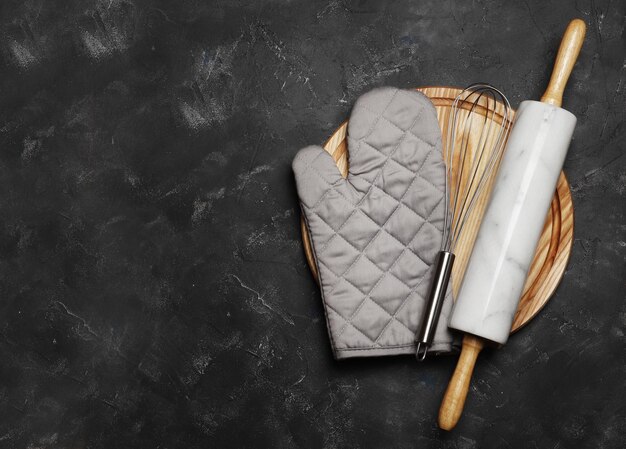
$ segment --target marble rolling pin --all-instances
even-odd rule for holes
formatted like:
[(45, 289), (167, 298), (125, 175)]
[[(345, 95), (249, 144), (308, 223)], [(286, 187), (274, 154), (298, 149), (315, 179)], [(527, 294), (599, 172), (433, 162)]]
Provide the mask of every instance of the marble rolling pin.
[(463, 409), (475, 361), (485, 342), (506, 343), (527, 276), (576, 123), (576, 117), (561, 107), (563, 91), (583, 43), (586, 27), (584, 21), (576, 19), (568, 25), (559, 49), (550, 82), (540, 102), (524, 100), (518, 109), (489, 204), (484, 216), (459, 294), (452, 313), (449, 326), (465, 333), (460, 357), (439, 411), (439, 426), (448, 431), (456, 425)]

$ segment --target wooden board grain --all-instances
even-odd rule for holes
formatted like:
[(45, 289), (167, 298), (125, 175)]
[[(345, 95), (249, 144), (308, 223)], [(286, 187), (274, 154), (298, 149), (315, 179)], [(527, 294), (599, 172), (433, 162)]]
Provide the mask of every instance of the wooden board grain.
[[(563, 276), (571, 251), (573, 240), (573, 209), (570, 189), (565, 175), (561, 173), (558, 184), (528, 276), (512, 328), (513, 333), (529, 321), (543, 308), (554, 292)], [(456, 251), (456, 258), (452, 274), (453, 289), (455, 296), (460, 287), (461, 282), (488, 198), (495, 176), (495, 172), (491, 177), (486, 189), (481, 196), (460, 236)], [(444, 132), (450, 117), (451, 106), (456, 96), (460, 93), (461, 89), (449, 87), (426, 87), (417, 89), (428, 96), (435, 106), (440, 126)], [(333, 134), (323, 147), (331, 154), (343, 176), (348, 176), (348, 151), (346, 139), (347, 122), (344, 122)], [(302, 218), (301, 227), (304, 249), (308, 264), (316, 280), (318, 276), (305, 223)], [(496, 111), (498, 120), (503, 120), (503, 109), (500, 104)], [(510, 120), (515, 116), (512, 110)], [(479, 109), (476, 113), (485, 113)]]

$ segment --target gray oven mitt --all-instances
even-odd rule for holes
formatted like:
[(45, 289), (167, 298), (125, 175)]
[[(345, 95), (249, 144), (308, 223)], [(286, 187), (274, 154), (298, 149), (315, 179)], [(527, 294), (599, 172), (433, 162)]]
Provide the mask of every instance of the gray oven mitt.
[[(318, 270), (327, 323), (334, 356), (338, 359), (362, 356), (373, 356), (415, 353), (415, 338), (421, 322), (434, 269), (433, 265), (441, 245), (444, 210), (445, 167), (441, 151), (441, 134), (434, 106), (427, 97), (416, 91), (386, 87), (373, 90), (360, 97), (353, 108), (348, 127), (349, 173), (347, 179), (343, 178), (329, 153), (319, 146), (309, 146), (299, 151), (293, 162), (296, 183)], [(453, 336), (446, 326), (452, 303), (452, 295), (448, 290), (431, 351), (446, 352), (452, 350)]]

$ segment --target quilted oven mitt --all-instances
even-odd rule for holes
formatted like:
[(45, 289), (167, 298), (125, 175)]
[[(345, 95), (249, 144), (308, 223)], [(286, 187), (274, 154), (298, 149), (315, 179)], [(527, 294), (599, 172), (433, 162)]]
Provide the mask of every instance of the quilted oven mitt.
[[(353, 108), (348, 127), (349, 175), (343, 178), (329, 153), (319, 146), (310, 146), (298, 151), (293, 163), (298, 193), (311, 241), (318, 272), (330, 340), (335, 358), (405, 354), (415, 353), (415, 337), (421, 323), (436, 257), (441, 245), (445, 200), (445, 167), (441, 151), (441, 134), (434, 107), (428, 98), (418, 92), (386, 87), (373, 90), (360, 97)], [(448, 315), (452, 305), (452, 294), (448, 290), (431, 351), (446, 352), (453, 348), (453, 336), (447, 328)]]

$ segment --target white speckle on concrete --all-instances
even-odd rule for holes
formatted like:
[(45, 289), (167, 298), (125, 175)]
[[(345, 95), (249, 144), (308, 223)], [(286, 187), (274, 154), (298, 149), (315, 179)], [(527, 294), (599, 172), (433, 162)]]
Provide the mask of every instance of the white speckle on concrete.
[(9, 46), (10, 50), (13, 55), (15, 61), (19, 67), (24, 69), (28, 67), (37, 62), (37, 59), (28, 48), (15, 41), (10, 41)]

